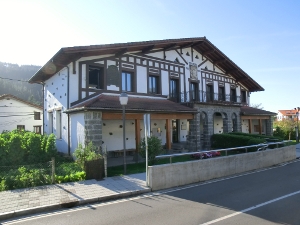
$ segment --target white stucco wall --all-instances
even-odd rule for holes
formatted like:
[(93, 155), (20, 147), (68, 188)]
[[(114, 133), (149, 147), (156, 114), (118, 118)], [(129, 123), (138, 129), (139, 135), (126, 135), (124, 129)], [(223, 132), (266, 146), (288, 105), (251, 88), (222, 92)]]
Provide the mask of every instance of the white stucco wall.
[(74, 114), (70, 114), (70, 126), (72, 133), (71, 131), (70, 142), (70, 149), (71, 155), (73, 154), (79, 143), (84, 144), (85, 140), (84, 139), (84, 134), (85, 136), (84, 129), (85, 125), (84, 121), (84, 117), (83, 113), (78, 113)]
[[(0, 132), (7, 130), (10, 131), (17, 129), (18, 124), (19, 125), (24, 125), (26, 130), (34, 132), (34, 126), (41, 126), (43, 125), (43, 112), (44, 111), (39, 108), (34, 107), (23, 102), (17, 100), (13, 98), (8, 97), (0, 100), (0, 106), (1, 110), (0, 115)], [(34, 112), (40, 112), (40, 120), (34, 120)], [(42, 126), (41, 132), (43, 131), (43, 127)]]
[(214, 115), (214, 134), (224, 133), (223, 132), (223, 121), (222, 116), (218, 116)]
[(167, 95), (168, 97), (169, 93), (169, 75), (168, 71), (166, 71), (162, 70), (161, 73), (161, 77), (162, 95)]
[(146, 67), (138, 66), (137, 67), (137, 92), (140, 93), (147, 93), (147, 82), (148, 84), (147, 75), (147, 69)]

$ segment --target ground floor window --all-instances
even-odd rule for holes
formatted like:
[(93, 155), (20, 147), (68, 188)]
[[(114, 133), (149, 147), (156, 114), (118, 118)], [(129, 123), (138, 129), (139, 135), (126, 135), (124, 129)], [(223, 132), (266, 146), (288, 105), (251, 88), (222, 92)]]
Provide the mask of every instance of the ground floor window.
[(41, 134), (41, 126), (33, 126), (34, 132), (34, 133), (39, 134)]
[(25, 125), (17, 125), (17, 129), (21, 131), (21, 130), (25, 130)]

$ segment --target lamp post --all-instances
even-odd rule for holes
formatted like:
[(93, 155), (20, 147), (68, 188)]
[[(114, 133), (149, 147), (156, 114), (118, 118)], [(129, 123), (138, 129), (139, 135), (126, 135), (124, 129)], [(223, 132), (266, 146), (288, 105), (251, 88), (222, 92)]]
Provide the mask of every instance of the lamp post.
[(297, 107), (296, 109), (295, 107), (297, 120), (296, 135), (296, 142), (299, 143), (299, 128), (298, 124), (299, 118), (299, 113), (300, 107)]
[(124, 165), (124, 176), (126, 173), (126, 150), (125, 133), (125, 106), (127, 105), (128, 101), (128, 97), (127, 93), (123, 92), (122, 92), (119, 97), (120, 104), (122, 105), (122, 109), (123, 113), (122, 112), (123, 128), (123, 149)]

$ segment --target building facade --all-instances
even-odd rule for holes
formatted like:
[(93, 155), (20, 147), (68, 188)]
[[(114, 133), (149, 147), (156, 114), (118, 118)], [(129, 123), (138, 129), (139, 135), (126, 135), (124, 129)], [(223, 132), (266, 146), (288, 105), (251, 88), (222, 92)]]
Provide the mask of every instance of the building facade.
[(43, 109), (42, 107), (23, 100), (12, 95), (8, 94), (0, 95), (0, 110), (1, 108), (0, 117), (0, 132), (7, 131), (11, 131), (16, 129), (30, 131), (41, 134), (43, 134), (43, 128), (42, 130), (43, 120)]
[[(151, 114), (151, 134), (160, 138), (167, 149), (172, 149), (172, 143), (183, 143), (186, 149), (191, 151), (210, 148), (210, 136), (215, 133), (225, 133), (235, 131), (247, 131), (243, 129), (242, 114), (244, 107), (249, 105), (251, 92), (263, 91), (263, 88), (207, 39), (204, 37), (141, 42), (61, 48), (28, 82), (44, 84), (44, 132), (57, 134), (57, 148), (64, 153), (72, 154), (79, 144), (91, 141), (99, 147), (105, 145), (108, 151), (117, 151), (122, 149), (122, 108), (119, 102), (119, 96), (121, 92), (125, 92), (130, 96), (126, 108), (126, 148), (137, 152), (140, 141), (144, 137), (143, 116), (146, 112)], [(258, 133), (272, 135), (272, 123), (271, 116), (262, 115), (262, 110), (254, 116), (262, 121)], [(261, 125), (266, 123), (264, 133)], [(248, 120), (255, 119), (248, 116)]]

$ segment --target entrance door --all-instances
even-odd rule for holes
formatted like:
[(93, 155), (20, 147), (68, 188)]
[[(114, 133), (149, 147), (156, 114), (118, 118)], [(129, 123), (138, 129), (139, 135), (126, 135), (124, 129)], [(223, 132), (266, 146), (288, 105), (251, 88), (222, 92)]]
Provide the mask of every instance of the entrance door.
[(176, 143), (180, 142), (178, 140), (178, 120), (172, 120), (172, 143)]

